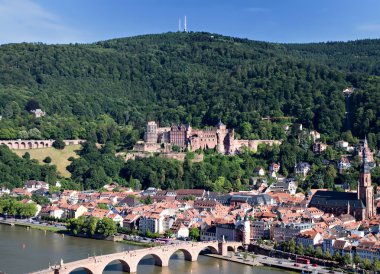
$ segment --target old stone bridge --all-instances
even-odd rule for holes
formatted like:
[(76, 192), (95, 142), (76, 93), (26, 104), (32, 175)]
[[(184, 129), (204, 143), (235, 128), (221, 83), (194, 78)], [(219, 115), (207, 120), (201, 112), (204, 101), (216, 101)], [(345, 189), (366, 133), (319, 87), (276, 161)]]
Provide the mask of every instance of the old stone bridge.
[(90, 257), (86, 259), (65, 263), (61, 261), (60, 265), (51, 266), (47, 269), (31, 273), (32, 274), (68, 274), (76, 270), (83, 269), (89, 274), (102, 274), (106, 266), (112, 262), (117, 261), (121, 263), (124, 272), (132, 273), (137, 272), (137, 267), (139, 263), (144, 257), (149, 255), (154, 257), (155, 265), (163, 267), (168, 266), (170, 258), (175, 252), (183, 252), (185, 260), (192, 261), (197, 261), (200, 252), (204, 250), (209, 250), (211, 253), (223, 255), (227, 255), (227, 250), (236, 250), (243, 247), (241, 242), (223, 242), (211, 241), (209, 242), (186, 242), (178, 244), (147, 248), (123, 252), (99, 256)]
[[(0, 140), (0, 145), (5, 145), (14, 150), (31, 149), (36, 149), (52, 147), (54, 140), (24, 140), (18, 139), (20, 140)], [(85, 140), (77, 139), (73, 140), (64, 140), (65, 145), (69, 146), (70, 145), (77, 145), (82, 143), (86, 141)]]

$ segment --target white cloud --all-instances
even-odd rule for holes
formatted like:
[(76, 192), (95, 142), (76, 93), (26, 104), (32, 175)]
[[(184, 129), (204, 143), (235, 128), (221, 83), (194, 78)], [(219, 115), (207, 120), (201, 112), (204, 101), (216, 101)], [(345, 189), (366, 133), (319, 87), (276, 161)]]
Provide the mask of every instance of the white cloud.
[(246, 11), (254, 13), (263, 13), (270, 12), (270, 9), (259, 7), (249, 7), (251, 8), (247, 8)]
[(0, 0), (0, 43), (29, 42), (60, 43), (81, 42), (81, 36), (79, 32), (65, 24), (59, 16), (57, 15), (31, 0)]
[(356, 27), (356, 29), (362, 32), (380, 32), (380, 24), (362, 24), (364, 25), (360, 25)]

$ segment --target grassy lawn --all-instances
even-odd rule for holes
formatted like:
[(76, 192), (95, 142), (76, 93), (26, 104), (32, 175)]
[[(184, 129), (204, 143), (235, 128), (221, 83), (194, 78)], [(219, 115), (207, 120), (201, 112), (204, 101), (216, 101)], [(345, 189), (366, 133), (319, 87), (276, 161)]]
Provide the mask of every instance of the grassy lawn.
[(58, 150), (52, 147), (50, 148), (35, 149), (19, 150), (14, 150), (15, 153), (21, 157), (25, 152), (29, 152), (32, 159), (36, 159), (42, 164), (44, 159), (48, 156), (52, 158), (51, 164), (56, 165), (58, 170), (62, 176), (66, 177), (70, 177), (70, 173), (65, 169), (70, 163), (67, 158), (74, 157), (78, 157), (75, 152), (75, 151), (80, 149), (81, 145), (73, 145), (71, 146), (67, 146), (62, 150)]
[(32, 229), (36, 229), (41, 230), (54, 232), (63, 233), (67, 231), (60, 228), (51, 226), (46, 226), (33, 224), (27, 223), (28, 224), (20, 223), (16, 223), (16, 226), (20, 226), (29, 227)]

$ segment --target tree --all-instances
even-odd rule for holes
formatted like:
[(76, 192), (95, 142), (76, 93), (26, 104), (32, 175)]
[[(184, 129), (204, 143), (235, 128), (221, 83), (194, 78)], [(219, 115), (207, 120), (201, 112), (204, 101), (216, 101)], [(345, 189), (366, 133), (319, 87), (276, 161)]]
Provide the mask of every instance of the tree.
[(25, 108), (26, 110), (30, 112), (30, 111), (34, 110), (39, 109), (41, 108), (39, 103), (38, 101), (34, 99), (31, 99), (26, 103)]
[(192, 227), (191, 229), (190, 227), (189, 234), (189, 238), (194, 241), (199, 241), (200, 237), (200, 232), (198, 228), (194, 227)]
[(67, 227), (70, 232), (74, 235), (77, 235), (84, 232), (83, 230), (85, 226), (85, 217), (82, 216), (76, 219), (70, 219), (67, 223)]
[(288, 249), (289, 247), (289, 252), (295, 254), (296, 252), (296, 244), (294, 240), (295, 239), (291, 239), (289, 242), (289, 246)]
[(342, 261), (343, 265), (346, 266), (351, 265), (352, 261), (351, 255), (348, 253), (347, 253), (343, 256)]
[(147, 229), (146, 234), (147, 237), (150, 238), (156, 238), (160, 237), (160, 234), (151, 232), (149, 229)]
[(173, 231), (170, 229), (166, 231), (164, 235), (166, 236), (164, 237), (171, 238), (175, 235), (174, 234)]
[(333, 256), (333, 258), (335, 261), (340, 263), (342, 261), (342, 257), (340, 253), (339, 252), (335, 252)]
[(152, 196), (148, 196), (144, 199), (143, 200), (144, 204), (148, 205), (153, 203), (153, 201), (151, 197)]
[(329, 260), (333, 259), (332, 258), (331, 254), (329, 250), (328, 249), (325, 253), (325, 258)]
[(318, 258), (323, 258), (323, 252), (321, 247), (319, 245), (315, 250), (315, 256)]
[(106, 237), (114, 235), (117, 231), (116, 225), (114, 221), (112, 219), (108, 218), (105, 217), (98, 221), (97, 228), (97, 232), (103, 236)]
[(36, 128), (31, 128), (33, 129), (28, 130), (28, 135), (29, 139), (35, 139), (37, 140), (42, 138), (41, 135), (41, 134), (40, 130)]
[(20, 130), (18, 133), (18, 138), (23, 139), (24, 139), (24, 140), (29, 138), (29, 135), (27, 131), (25, 130)]
[(189, 196), (185, 196), (183, 199), (183, 200), (188, 201), (194, 201), (196, 197), (193, 195), (187, 195)]
[(370, 270), (372, 266), (371, 261), (367, 258), (366, 257), (363, 261), (363, 268), (366, 270)]
[(29, 152), (25, 152), (23, 156), (22, 157), (27, 160), (30, 160), (31, 157)]
[(172, 149), (172, 151), (176, 152), (180, 152), (180, 147), (177, 145), (173, 145), (171, 149)]
[(63, 150), (65, 148), (65, 144), (63, 140), (61, 139), (57, 139), (53, 142), (52, 146), (57, 149)]
[(307, 248), (306, 253), (310, 255), (310, 256), (314, 256), (315, 251), (313, 246), (311, 245), (310, 244)]
[(380, 261), (376, 259), (373, 261), (372, 268), (372, 270), (376, 273), (380, 271)]
[(356, 265), (360, 264), (362, 261), (359, 255), (357, 254), (356, 253), (353, 259), (353, 263)]
[(48, 156), (44, 158), (46, 159), (43, 160), (44, 163), (50, 164), (52, 161), (51, 157)]
[(48, 197), (40, 195), (33, 193), (31, 199), (32, 197), (32, 200), (36, 203), (40, 205), (49, 205), (50, 203), (50, 201)]
[(29, 218), (35, 216), (37, 212), (37, 208), (36, 204), (32, 203), (26, 203), (24, 204), (20, 203), (17, 210), (18, 215)]
[(87, 234), (91, 237), (92, 237), (96, 234), (97, 230), (98, 223), (98, 219), (94, 218), (95, 217), (91, 217), (87, 219)]
[(296, 250), (299, 255), (304, 255), (304, 247), (302, 243), (301, 243), (297, 245), (297, 250)]
[(103, 203), (99, 203), (97, 206), (99, 209), (108, 210), (109, 208), (107, 204)]

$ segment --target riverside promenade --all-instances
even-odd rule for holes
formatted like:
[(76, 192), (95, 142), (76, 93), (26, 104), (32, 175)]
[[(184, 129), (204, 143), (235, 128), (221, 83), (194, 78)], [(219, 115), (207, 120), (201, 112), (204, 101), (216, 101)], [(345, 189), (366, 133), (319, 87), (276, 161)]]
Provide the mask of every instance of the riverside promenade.
[[(296, 272), (313, 273), (330, 273), (330, 270), (318, 265), (318, 266), (314, 267), (310, 265), (298, 264), (300, 266), (294, 266), (295, 262), (291, 260), (281, 259), (255, 254), (248, 254), (247, 258), (244, 258), (243, 255), (237, 256), (236, 254), (230, 255), (225, 256), (217, 254), (207, 254), (204, 256), (207, 256), (232, 262), (246, 265), (254, 267), (261, 266), (265, 266), (279, 268), (287, 270)], [(343, 273), (344, 272), (333, 271), (338, 274)]]

